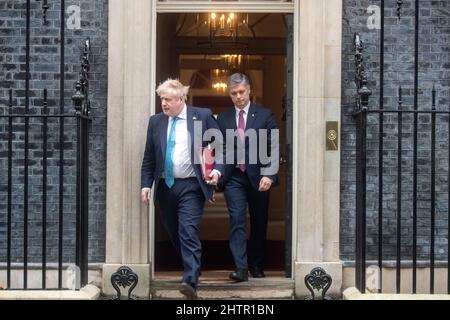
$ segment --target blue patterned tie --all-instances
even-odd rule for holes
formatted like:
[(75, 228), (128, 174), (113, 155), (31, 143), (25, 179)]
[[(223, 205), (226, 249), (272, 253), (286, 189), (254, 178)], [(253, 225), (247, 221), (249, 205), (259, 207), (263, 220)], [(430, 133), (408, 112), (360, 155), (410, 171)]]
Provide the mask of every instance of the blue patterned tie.
[(165, 160), (165, 181), (166, 185), (170, 188), (174, 185), (173, 166), (173, 155), (175, 144), (175, 131), (176, 123), (179, 118), (178, 117), (174, 117), (172, 123), (169, 136), (167, 143), (166, 153)]

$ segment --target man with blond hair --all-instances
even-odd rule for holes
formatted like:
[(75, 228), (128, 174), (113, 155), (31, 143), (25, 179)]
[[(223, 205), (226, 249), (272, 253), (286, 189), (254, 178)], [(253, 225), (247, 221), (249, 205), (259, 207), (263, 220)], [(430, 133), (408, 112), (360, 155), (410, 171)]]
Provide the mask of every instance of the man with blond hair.
[[(211, 129), (219, 130), (217, 123), (210, 110), (205, 108), (197, 108), (185, 105), (189, 87), (184, 85), (178, 80), (169, 79), (159, 85), (156, 91), (161, 100), (162, 112), (150, 117), (143, 161), (141, 171), (141, 197), (143, 202), (148, 205), (151, 197), (151, 189), (154, 184), (154, 202), (159, 205), (162, 222), (182, 260), (184, 270), (180, 290), (188, 299), (197, 299), (197, 287), (201, 266), (201, 243), (199, 237), (199, 228), (204, 206), (206, 200), (214, 201), (213, 185), (216, 185), (223, 169), (223, 165), (216, 163), (208, 178), (204, 180), (198, 161), (194, 161), (196, 153), (193, 147), (199, 143), (192, 140), (199, 138), (194, 126), (201, 129), (202, 137), (206, 130)], [(213, 141), (204, 141), (200, 137), (202, 147)], [(216, 159), (220, 158), (221, 154), (216, 154)]]

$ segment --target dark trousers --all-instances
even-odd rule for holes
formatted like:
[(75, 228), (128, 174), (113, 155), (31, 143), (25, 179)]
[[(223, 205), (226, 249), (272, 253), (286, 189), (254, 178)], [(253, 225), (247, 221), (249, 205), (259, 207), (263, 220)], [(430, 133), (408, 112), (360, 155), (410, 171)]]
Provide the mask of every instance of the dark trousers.
[[(268, 218), (268, 211), (270, 191), (260, 192), (252, 187), (246, 173), (236, 168), (224, 187), (224, 192), (230, 216), (230, 234), (229, 245), (233, 256), (236, 269), (258, 268), (262, 269), (266, 246), (266, 238)], [(247, 204), (249, 209), (251, 230), (247, 249), (246, 224), (246, 220)]]
[(156, 199), (160, 207), (161, 220), (182, 260), (184, 270), (182, 281), (196, 287), (200, 273), (201, 263), (201, 244), (199, 236), (199, 228), (205, 202), (204, 196), (199, 183), (196, 178), (188, 178), (186, 179), (175, 179), (175, 184), (169, 189), (165, 183), (164, 179), (160, 180)]

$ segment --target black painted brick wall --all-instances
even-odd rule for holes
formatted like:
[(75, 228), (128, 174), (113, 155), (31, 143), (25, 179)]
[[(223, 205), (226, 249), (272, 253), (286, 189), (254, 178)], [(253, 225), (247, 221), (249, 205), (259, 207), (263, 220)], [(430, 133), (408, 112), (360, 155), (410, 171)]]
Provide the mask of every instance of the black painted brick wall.
[[(77, 30), (65, 29), (65, 66), (64, 113), (74, 113), (71, 97), (74, 93), (74, 83), (79, 78), (81, 49), (85, 39), (89, 37), (91, 41), (90, 95), (91, 99), (92, 129), (90, 136), (89, 227), (89, 262), (103, 262), (105, 258), (106, 138), (107, 62), (107, 0), (66, 0), (66, 9), (73, 5), (80, 6), (81, 28)], [(51, 115), (59, 113), (60, 81), (60, 1), (49, 1), (50, 8), (47, 14), (49, 25), (43, 26), (41, 2), (31, 1), (30, 66), (31, 75), (30, 88), (30, 113), (41, 113), (43, 89), (48, 88), (49, 107)], [(13, 89), (14, 113), (23, 113), (25, 108), (25, 80), (26, 0), (1, 0), (0, 8), (0, 113), (4, 115), (7, 111), (9, 89)], [(32, 118), (30, 122), (29, 181), (29, 216), (28, 257), (30, 262), (39, 262), (42, 249), (41, 241), (42, 237), (42, 120)], [(75, 121), (68, 118), (65, 122), (64, 145), (64, 260), (73, 262), (75, 246), (75, 215), (76, 149)], [(47, 248), (48, 262), (57, 262), (59, 196), (59, 120), (53, 118), (49, 123), (48, 145), (49, 150), (48, 169)], [(23, 262), (23, 207), (24, 121), (15, 119), (13, 141), (13, 213), (12, 254), (13, 262)], [(6, 260), (6, 215), (7, 193), (7, 119), (0, 119), (0, 263)], [(65, 24), (73, 13), (68, 11), (65, 16)]]
[[(369, 82), (368, 87), (373, 91), (367, 108), (378, 109), (380, 96), (380, 30), (367, 28), (367, 20), (371, 14), (367, 12), (367, 8), (372, 5), (380, 6), (381, 1), (367, 0), (344, 0), (343, 11), (342, 91), (341, 196), (340, 204), (341, 220), (341, 259), (353, 261), (355, 249), (355, 194), (356, 190), (355, 175), (355, 123), (350, 115), (354, 106), (356, 87), (354, 83), (355, 68), (354, 63), (353, 34), (358, 31), (365, 43), (364, 58)], [(437, 91), (436, 106), (438, 110), (450, 110), (450, 0), (435, 1), (425, 0), (420, 2), (419, 71), (419, 109), (431, 110), (431, 91), (434, 83)], [(403, 87), (403, 109), (413, 108), (414, 79), (414, 1), (408, 0), (403, 3), (401, 20), (397, 18), (397, 1), (385, 1), (385, 18), (384, 109), (397, 109), (398, 85)], [(383, 201), (383, 255), (385, 259), (393, 259), (396, 253), (397, 213), (397, 159), (398, 118), (396, 114), (384, 115), (384, 156)], [(418, 254), (421, 259), (429, 259), (430, 246), (431, 156), (431, 116), (422, 114), (419, 118), (418, 135), (418, 197), (417, 201), (418, 213)], [(448, 116), (438, 116), (436, 134), (436, 236), (435, 251), (437, 259), (447, 259), (448, 215)], [(379, 144), (378, 115), (370, 115), (368, 119), (367, 204), (367, 259), (376, 259), (378, 252), (378, 156)], [(402, 186), (401, 237), (403, 259), (412, 259), (412, 177), (413, 133), (412, 116), (406, 114), (403, 118)]]
[[(93, 122), (91, 138), (90, 176), (90, 261), (104, 262), (105, 247), (106, 98), (107, 94), (107, 0), (77, 1), (66, 1), (66, 6), (81, 4), (81, 30), (66, 30), (66, 63), (65, 112), (72, 112), (73, 83), (78, 76), (80, 51), (83, 40), (89, 36), (92, 42), (91, 93)], [(380, 5), (380, 1), (360, 0), (344, 0), (343, 9), (342, 93), (341, 196), (341, 258), (348, 261), (354, 259), (355, 228), (355, 124), (350, 115), (355, 97), (353, 34), (359, 31), (365, 43), (365, 64), (369, 79), (369, 87), (373, 91), (368, 108), (379, 108), (379, 30), (370, 30), (366, 25), (370, 15), (366, 10), (371, 5)], [(449, 109), (450, 75), (450, 0), (433, 1), (420, 1), (419, 108), (431, 109), (431, 89), (434, 83), (437, 90), (437, 109)], [(397, 86), (403, 86), (404, 108), (411, 108), (413, 99), (413, 79), (414, 10), (413, 1), (407, 0), (403, 4), (402, 19), (398, 22), (396, 14), (396, 1), (386, 1), (384, 108), (397, 108)], [(59, 4), (52, 2), (48, 14), (49, 26), (42, 26), (41, 3), (32, 1), (31, 66), (30, 101), (32, 111), (40, 109), (43, 88), (49, 88), (49, 105), (54, 113), (59, 109)], [(14, 89), (14, 104), (17, 112), (24, 109), (25, 25), (25, 0), (5, 0), (0, 3), (0, 111), (5, 112), (8, 88)], [(395, 253), (397, 186), (397, 115), (389, 115), (385, 117), (383, 209), (384, 208), (383, 230), (385, 258), (393, 258)], [(428, 258), (430, 225), (430, 116), (421, 116), (419, 128), (419, 194), (418, 205), (419, 225), (418, 252), (422, 258)], [(446, 259), (447, 223), (448, 117), (442, 116), (437, 121), (437, 143), (436, 248), (437, 258)], [(377, 253), (378, 201), (378, 116), (370, 116), (368, 132), (368, 258), (375, 258)], [(406, 258), (411, 256), (412, 210), (411, 180), (412, 166), (412, 132), (411, 117), (404, 115), (402, 219), (402, 252)], [(57, 254), (49, 245), (57, 243), (57, 223), (58, 160), (59, 154), (58, 121), (50, 121), (49, 143), (54, 149), (49, 162), (49, 227), (47, 235), (49, 239), (48, 253), (53, 257)], [(73, 247), (74, 203), (69, 195), (73, 195), (74, 179), (74, 162), (73, 125), (67, 120), (65, 142), (66, 173), (65, 226), (67, 233), (64, 242), (68, 259)], [(39, 257), (41, 233), (39, 224), (41, 184), (40, 160), (30, 161), (30, 236), (30, 257)], [(21, 245), (21, 218), (23, 183), (23, 125), (16, 123), (14, 139), (14, 162), (17, 166), (14, 170), (14, 244)], [(0, 146), (0, 238), (0, 252), (3, 259), (5, 253), (6, 167), (6, 120), (0, 120), (1, 135)], [(41, 156), (40, 121), (32, 121), (30, 157), (37, 158)], [(21, 248), (12, 253), (18, 262), (21, 258)]]

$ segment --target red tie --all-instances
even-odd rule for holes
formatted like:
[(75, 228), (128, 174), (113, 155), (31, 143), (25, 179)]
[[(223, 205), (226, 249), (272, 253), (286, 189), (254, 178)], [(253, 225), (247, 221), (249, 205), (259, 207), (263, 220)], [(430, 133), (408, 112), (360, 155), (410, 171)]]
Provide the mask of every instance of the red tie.
[[(238, 128), (238, 132), (242, 142), (244, 145), (245, 146), (245, 126), (244, 115), (245, 111), (243, 110), (242, 109), (239, 113)], [(239, 164), (239, 167), (242, 172), (245, 172), (246, 168), (246, 165), (244, 164)], [(244, 156), (245, 158), (245, 154), (244, 152)], [(245, 147), (244, 148), (245, 151)]]

